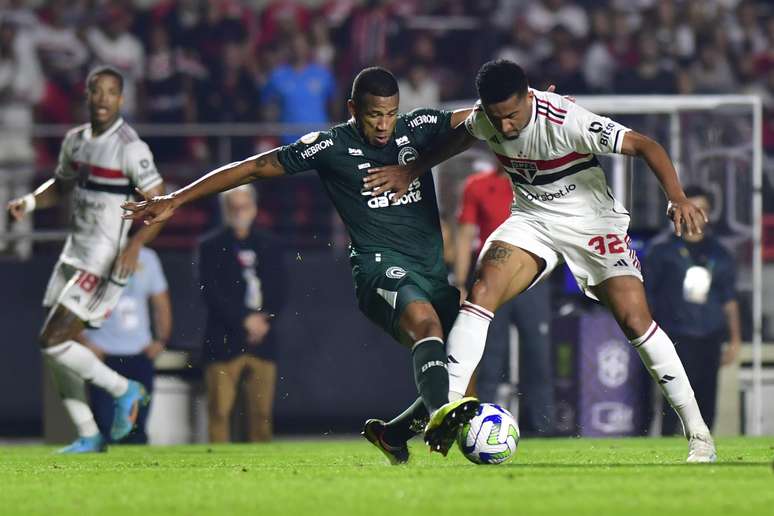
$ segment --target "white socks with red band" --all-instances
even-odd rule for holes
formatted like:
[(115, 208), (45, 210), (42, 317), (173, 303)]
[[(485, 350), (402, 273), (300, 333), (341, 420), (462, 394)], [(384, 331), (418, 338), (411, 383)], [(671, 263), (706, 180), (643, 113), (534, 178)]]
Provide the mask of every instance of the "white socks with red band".
[(488, 310), (465, 300), (462, 306), (447, 341), (448, 368), (449, 374), (449, 401), (454, 401), (464, 396), (467, 390), (471, 378), (484, 353), (489, 325), (494, 315)]
[(686, 437), (695, 434), (704, 434), (709, 432), (698, 407), (687, 375), (672, 341), (656, 322), (652, 322), (645, 334), (638, 338), (630, 341), (638, 352), (642, 361), (653, 378), (658, 382), (663, 393), (682, 421)]
[(107, 366), (90, 350), (76, 341), (71, 340), (42, 350), (53, 360), (72, 371), (84, 380), (104, 389), (114, 397), (118, 397), (124, 394), (128, 388), (128, 380)]

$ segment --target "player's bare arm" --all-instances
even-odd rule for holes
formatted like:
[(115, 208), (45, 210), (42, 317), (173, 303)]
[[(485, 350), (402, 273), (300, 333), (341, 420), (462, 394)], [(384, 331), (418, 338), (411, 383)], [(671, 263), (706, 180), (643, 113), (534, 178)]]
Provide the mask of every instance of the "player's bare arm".
[(143, 220), (144, 224), (148, 225), (157, 224), (171, 217), (175, 210), (182, 205), (212, 194), (222, 192), (243, 184), (249, 183), (261, 179), (265, 179), (282, 176), (285, 172), (277, 157), (278, 149), (274, 149), (238, 162), (234, 162), (214, 170), (190, 184), (176, 191), (166, 195), (149, 198), (139, 202), (128, 202), (121, 206), (129, 213), (124, 214), (125, 219)]
[(405, 165), (396, 165), (369, 169), (369, 174), (364, 177), (364, 188), (372, 192), (372, 196), (377, 196), (386, 191), (392, 191), (396, 195), (392, 198), (397, 200), (407, 193), (410, 183), (427, 170), (470, 148), (476, 140), (467, 130), (464, 126), (464, 120), (471, 114), (472, 109), (464, 109), (452, 112), (451, 125), (455, 128), (448, 132), (446, 136), (438, 141), (431, 149), (424, 153), (415, 161)]
[[(380, 195), (385, 191), (392, 191), (395, 195), (393, 199), (397, 200), (407, 193), (410, 183), (426, 171), (468, 149), (475, 143), (476, 138), (471, 135), (464, 126), (464, 122), (474, 109), (470, 108), (458, 110), (452, 113), (451, 125), (454, 129), (429, 150), (412, 163), (404, 165), (397, 165), (368, 169), (369, 174), (364, 178), (365, 190), (372, 192), (372, 196)], [(553, 84), (547, 88), (547, 92), (555, 92), (556, 88)], [(575, 101), (574, 97), (568, 97), (571, 101)]]
[(667, 214), (673, 220), (675, 236), (681, 236), (683, 225), (689, 235), (701, 233), (703, 227), (708, 221), (706, 213), (689, 201), (685, 195), (672, 162), (665, 150), (659, 143), (635, 131), (629, 131), (625, 134), (621, 150), (622, 154), (642, 157), (657, 177), (667, 197), (668, 203)]
[[(158, 225), (145, 226), (140, 229), (131, 237), (121, 253), (116, 263), (115, 270), (115, 274), (118, 279), (127, 279), (136, 269), (138, 264), (141, 248), (154, 240), (163, 227), (163, 223)], [(157, 196), (163, 195), (165, 190), (163, 182), (147, 191), (136, 189), (137, 192), (146, 202)]]
[(36, 209), (48, 208), (57, 204), (67, 193), (73, 189), (74, 185), (74, 181), (65, 181), (59, 178), (51, 178), (42, 184), (33, 192), (12, 200), (7, 203), (7, 210), (14, 221), (19, 221), (28, 213)]
[(151, 343), (144, 349), (144, 353), (152, 360), (166, 349), (166, 345), (170, 338), (172, 327), (172, 312), (169, 291), (166, 290), (150, 297), (150, 301), (153, 323), (154, 333), (154, 337)]

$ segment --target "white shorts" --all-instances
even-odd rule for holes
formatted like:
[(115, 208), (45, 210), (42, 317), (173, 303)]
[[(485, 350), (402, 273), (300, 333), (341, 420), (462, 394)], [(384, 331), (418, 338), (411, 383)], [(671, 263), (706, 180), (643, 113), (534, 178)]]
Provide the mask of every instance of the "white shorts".
[(56, 265), (49, 280), (43, 301), (43, 306), (49, 308), (60, 304), (72, 312), (89, 327), (97, 329), (108, 316), (117, 304), (125, 284), (117, 281), (112, 278), (105, 278), (69, 265), (59, 260)]
[(522, 212), (511, 216), (490, 235), (481, 251), (479, 261), (493, 241), (501, 241), (530, 252), (545, 260), (546, 266), (533, 285), (545, 278), (562, 260), (567, 264), (580, 288), (589, 298), (598, 299), (589, 288), (600, 284), (608, 278), (618, 276), (633, 276), (642, 281), (639, 261), (634, 251), (629, 247), (630, 239), (627, 233), (630, 217), (621, 214), (595, 219), (592, 224), (577, 223), (577, 219), (568, 219), (569, 222), (559, 222), (526, 216)]

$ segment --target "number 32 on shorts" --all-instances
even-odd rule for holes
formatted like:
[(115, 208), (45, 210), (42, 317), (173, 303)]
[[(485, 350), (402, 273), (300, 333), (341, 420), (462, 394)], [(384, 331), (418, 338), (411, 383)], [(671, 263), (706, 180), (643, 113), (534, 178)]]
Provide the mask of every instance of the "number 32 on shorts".
[(626, 252), (629, 238), (625, 234), (624, 237), (625, 241), (621, 239), (621, 235), (612, 234), (608, 234), (603, 236), (595, 236), (588, 241), (588, 246), (601, 255), (612, 254), (620, 254)]

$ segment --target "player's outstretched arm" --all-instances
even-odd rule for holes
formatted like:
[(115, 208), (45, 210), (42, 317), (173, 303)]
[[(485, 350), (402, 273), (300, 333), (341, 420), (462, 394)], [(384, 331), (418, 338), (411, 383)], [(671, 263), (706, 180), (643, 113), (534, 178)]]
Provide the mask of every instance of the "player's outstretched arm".
[(159, 223), (169, 218), (178, 207), (203, 197), (228, 190), (240, 185), (261, 179), (283, 176), (285, 172), (277, 157), (278, 149), (274, 149), (238, 162), (234, 162), (214, 170), (190, 184), (172, 193), (162, 196), (158, 196), (138, 202), (128, 202), (121, 206), (129, 213), (124, 214), (125, 219), (141, 219), (147, 225)]
[(681, 236), (683, 225), (687, 231), (688, 235), (701, 234), (704, 226), (708, 221), (707, 214), (688, 200), (681, 185), (676, 171), (671, 160), (663, 147), (657, 142), (648, 137), (634, 131), (629, 131), (625, 133), (621, 149), (622, 154), (642, 157), (657, 177), (666, 195), (668, 202), (667, 214), (673, 220), (675, 235)]
[(65, 181), (59, 178), (51, 178), (41, 185), (33, 192), (12, 200), (7, 203), (7, 210), (14, 221), (19, 221), (27, 214), (37, 209), (46, 208), (56, 205), (63, 196), (72, 189), (74, 185), (74, 181)]
[(448, 132), (429, 149), (423, 153), (414, 161), (405, 165), (396, 165), (370, 169), (364, 179), (364, 186), (366, 191), (371, 191), (373, 196), (381, 195), (386, 191), (391, 191), (395, 194), (393, 199), (398, 200), (406, 194), (412, 181), (419, 177), (426, 171), (471, 147), (476, 140), (466, 129), (464, 121), (470, 113), (470, 108), (453, 112), (451, 119), (452, 130)]

